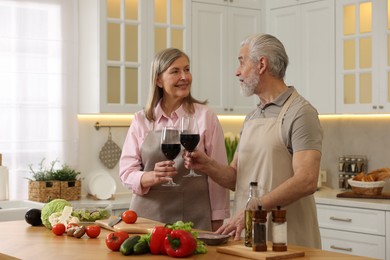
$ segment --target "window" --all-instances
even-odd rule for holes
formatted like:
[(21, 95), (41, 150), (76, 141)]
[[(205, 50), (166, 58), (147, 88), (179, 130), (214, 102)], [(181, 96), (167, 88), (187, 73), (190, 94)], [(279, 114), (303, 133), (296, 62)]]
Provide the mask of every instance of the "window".
[(57, 159), (74, 167), (77, 162), (77, 68), (77, 0), (0, 0), (0, 128), (0, 151), (3, 155), (3, 164), (9, 168), (9, 199), (28, 199), (28, 182), (26, 178), (31, 177), (29, 170), (30, 163), (36, 166), (44, 158), (47, 163)]

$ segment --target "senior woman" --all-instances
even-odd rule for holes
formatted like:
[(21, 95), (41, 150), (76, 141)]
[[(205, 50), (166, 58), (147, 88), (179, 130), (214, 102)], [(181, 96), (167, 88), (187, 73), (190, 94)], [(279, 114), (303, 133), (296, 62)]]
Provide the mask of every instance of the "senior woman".
[[(165, 158), (160, 148), (160, 139), (162, 127), (170, 125), (179, 126), (180, 118), (186, 115), (194, 115), (197, 120), (200, 136), (200, 141), (196, 149), (201, 150), (221, 163), (226, 164), (227, 160), (222, 128), (216, 115), (204, 102), (199, 101), (191, 96), (192, 76), (190, 70), (190, 59), (184, 52), (175, 48), (168, 48), (156, 54), (151, 65), (151, 79), (149, 97), (145, 109), (136, 113), (127, 134), (123, 147), (120, 162), (120, 178), (123, 184), (133, 192), (129, 209), (136, 211), (139, 216), (159, 221), (165, 223), (172, 223), (179, 220), (193, 222), (195, 228), (215, 231), (223, 224), (223, 220), (230, 216), (229, 197), (228, 190), (219, 185), (206, 175), (199, 172), (201, 176), (189, 178), (182, 177), (189, 172), (184, 166), (182, 155), (172, 161)], [(162, 185), (172, 179), (180, 186), (174, 187)]]

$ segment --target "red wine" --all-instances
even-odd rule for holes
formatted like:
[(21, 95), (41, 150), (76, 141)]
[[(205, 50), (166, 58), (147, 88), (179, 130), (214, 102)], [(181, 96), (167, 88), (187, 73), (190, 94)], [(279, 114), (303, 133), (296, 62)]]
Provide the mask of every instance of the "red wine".
[(181, 148), (180, 144), (161, 144), (161, 149), (163, 153), (169, 161), (170, 160), (174, 160), (180, 152)]
[(200, 135), (198, 134), (181, 134), (180, 136), (180, 140), (181, 144), (185, 147), (186, 150), (190, 152), (194, 151), (194, 150), (199, 142), (200, 138)]

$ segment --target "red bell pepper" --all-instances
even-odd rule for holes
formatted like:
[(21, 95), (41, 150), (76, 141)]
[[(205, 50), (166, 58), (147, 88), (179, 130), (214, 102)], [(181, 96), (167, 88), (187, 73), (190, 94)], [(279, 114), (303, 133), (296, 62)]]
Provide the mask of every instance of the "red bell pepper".
[(166, 255), (167, 254), (165, 250), (164, 244), (164, 240), (168, 233), (169, 234), (172, 230), (172, 229), (164, 227), (165, 226), (156, 226), (153, 230), (151, 235), (150, 244), (150, 252), (153, 254), (162, 254)]
[(172, 232), (165, 237), (164, 244), (166, 252), (169, 256), (174, 257), (185, 257), (189, 256), (193, 254), (197, 246), (197, 242), (190, 232), (183, 230), (173, 230)]

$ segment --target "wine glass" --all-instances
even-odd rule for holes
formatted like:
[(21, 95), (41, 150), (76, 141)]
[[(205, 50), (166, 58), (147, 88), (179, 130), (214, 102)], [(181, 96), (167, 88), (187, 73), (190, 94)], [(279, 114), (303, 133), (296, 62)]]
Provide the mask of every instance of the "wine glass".
[[(187, 151), (192, 152), (194, 151), (200, 140), (200, 136), (196, 118), (195, 116), (185, 116), (181, 118), (180, 141), (183, 146)], [(202, 175), (200, 175), (195, 173), (193, 169), (190, 169), (190, 173), (182, 177), (197, 177)]]
[[(179, 130), (173, 126), (167, 126), (163, 128), (161, 135), (161, 149), (163, 153), (168, 160), (174, 160), (180, 152), (181, 149), (180, 140)], [(172, 178), (170, 179), (168, 183), (162, 184), (164, 186), (179, 186), (181, 185), (175, 183)]]

